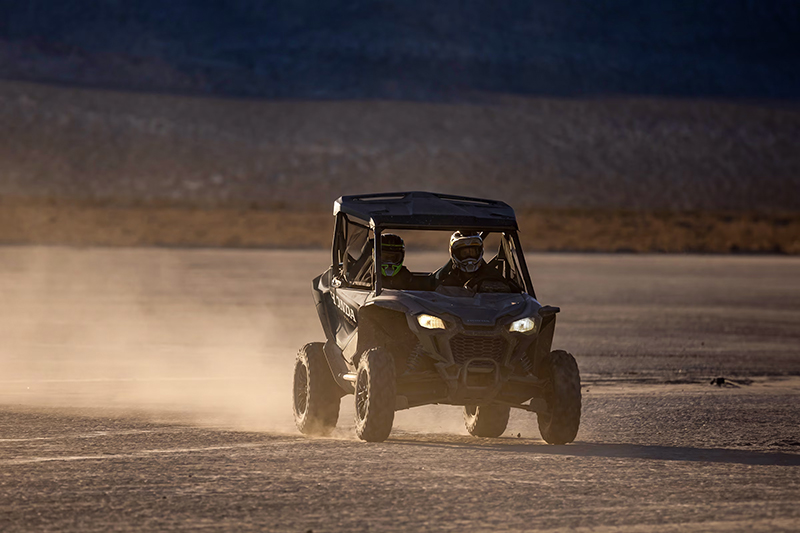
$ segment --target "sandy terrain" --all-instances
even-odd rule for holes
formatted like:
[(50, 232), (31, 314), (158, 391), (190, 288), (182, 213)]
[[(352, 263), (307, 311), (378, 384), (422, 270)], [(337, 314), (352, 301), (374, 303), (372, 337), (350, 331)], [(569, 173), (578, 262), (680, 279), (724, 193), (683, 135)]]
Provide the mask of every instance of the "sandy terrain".
[[(800, 259), (782, 257), (556, 255), (532, 254), (529, 261), (540, 301), (562, 307), (554, 345), (576, 353), (584, 383), (583, 424), (574, 445), (545, 446), (531, 416), (516, 412), (503, 439), (468, 438), (457, 407), (428, 407), (398, 413), (393, 434), (386, 443), (371, 445), (353, 439), (351, 398), (344, 398), (339, 427), (331, 439), (304, 439), (292, 427), (289, 395), (292, 358), (299, 345), (322, 337), (309, 294), (309, 278), (326, 267), (325, 251), (250, 251), (4, 247), (0, 255), (0, 530), (214, 529), (307, 531), (372, 530), (526, 531), (531, 529), (605, 531), (796, 531), (800, 526), (800, 379)], [(436, 264), (442, 257), (429, 253), (416, 258), (418, 268)], [(726, 377), (726, 387), (710, 386), (710, 378)]]

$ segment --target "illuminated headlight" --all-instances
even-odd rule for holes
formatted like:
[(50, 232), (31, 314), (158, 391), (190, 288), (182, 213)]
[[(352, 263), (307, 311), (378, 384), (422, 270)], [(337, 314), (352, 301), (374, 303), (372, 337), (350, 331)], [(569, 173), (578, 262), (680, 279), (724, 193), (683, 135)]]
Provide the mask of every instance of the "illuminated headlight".
[(444, 324), (443, 320), (435, 316), (424, 314), (420, 314), (417, 318), (419, 325), (427, 329), (446, 329), (445, 322)]
[(526, 317), (515, 321), (509, 325), (509, 332), (516, 332), (528, 334), (535, 333), (536, 331), (536, 323), (534, 319)]

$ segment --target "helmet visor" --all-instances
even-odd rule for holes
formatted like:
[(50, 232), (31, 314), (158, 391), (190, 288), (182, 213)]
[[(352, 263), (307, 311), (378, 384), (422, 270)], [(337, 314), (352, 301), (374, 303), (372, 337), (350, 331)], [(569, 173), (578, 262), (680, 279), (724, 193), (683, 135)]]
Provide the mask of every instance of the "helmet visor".
[(381, 263), (384, 264), (394, 265), (398, 265), (402, 264), (404, 257), (404, 251), (398, 248), (394, 248), (383, 246), (381, 252)]
[(460, 261), (464, 261), (470, 259), (476, 260), (481, 258), (483, 250), (482, 251), (482, 246), (475, 244), (472, 245), (464, 246), (453, 249), (453, 254), (454, 258)]

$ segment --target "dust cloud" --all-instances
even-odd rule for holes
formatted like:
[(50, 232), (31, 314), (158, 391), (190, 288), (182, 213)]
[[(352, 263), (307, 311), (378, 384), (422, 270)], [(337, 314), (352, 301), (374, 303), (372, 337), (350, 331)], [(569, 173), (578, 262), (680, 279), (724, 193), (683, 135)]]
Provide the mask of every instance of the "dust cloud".
[[(25, 406), (61, 407), (83, 413), (99, 409), (123, 414), (134, 413), (152, 420), (223, 426), (237, 429), (297, 434), (291, 412), (291, 383), (295, 353), (307, 342), (325, 340), (311, 299), (310, 280), (327, 267), (328, 254), (322, 251), (269, 251), (150, 249), (85, 249), (58, 247), (0, 247), (0, 403)], [(465, 433), (460, 407), (436, 406), (398, 412), (395, 427), (398, 432)], [(353, 397), (344, 397), (335, 437), (353, 439)]]
[[(292, 290), (269, 291), (271, 265), (260, 265), (258, 255), (246, 252), (143, 250), (82, 250), (62, 248), (10, 248), (0, 249), (0, 292), (3, 301), (0, 323), (0, 399), (7, 404), (144, 411), (159, 416), (175, 416), (194, 422), (282, 432), (293, 431), (290, 398), (293, 355), (304, 340), (304, 329), (294, 327), (296, 319), (274, 304), (301, 305), (287, 301)], [(302, 298), (308, 323), (314, 310), (306, 290)]]

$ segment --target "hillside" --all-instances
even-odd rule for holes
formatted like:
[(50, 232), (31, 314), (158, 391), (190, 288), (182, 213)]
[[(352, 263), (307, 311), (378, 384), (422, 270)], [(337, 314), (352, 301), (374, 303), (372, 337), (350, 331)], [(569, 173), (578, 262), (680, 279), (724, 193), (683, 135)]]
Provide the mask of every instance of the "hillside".
[(636, 99), (573, 100), (507, 97), (481, 104), (374, 101), (289, 101), (239, 100), (127, 93), (0, 82), (0, 108), (5, 140), (0, 146), (0, 195), (132, 205), (145, 203), (216, 207), (327, 206), (342, 193), (404, 189), (447, 191), (503, 199), (520, 208), (535, 207), (680, 210), (800, 211), (800, 110), (710, 101)]
[(374, 191), (422, 189), (508, 200), (520, 213), (527, 246), (551, 250), (746, 251), (800, 253), (800, 152), (800, 110), (706, 101), (637, 99), (563, 100), (540, 98), (499, 98), (484, 104), (374, 101), (306, 102), (243, 101), (67, 88), (0, 82), (0, 116), (6, 136), (0, 146), (0, 242), (129, 245), (260, 246), (323, 246), (330, 239), (330, 204), (340, 194)]
[(270, 98), (355, 99), (472, 100), (485, 93), (570, 97), (625, 95), (715, 98), (796, 100), (800, 95), (797, 52), (800, 47), (800, 4), (793, 0), (683, 0), (661, 1), (513, 0), (501, 3), (470, 0), (423, 1), (309, 0), (290, 2), (262, 2), (243, 0), (220, 2), (139, 0), (132, 2), (101, 0), (74, 0), (67, 2), (1, 0), (0, 5), (0, 78), (77, 84), (129, 90), (162, 91)]

